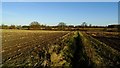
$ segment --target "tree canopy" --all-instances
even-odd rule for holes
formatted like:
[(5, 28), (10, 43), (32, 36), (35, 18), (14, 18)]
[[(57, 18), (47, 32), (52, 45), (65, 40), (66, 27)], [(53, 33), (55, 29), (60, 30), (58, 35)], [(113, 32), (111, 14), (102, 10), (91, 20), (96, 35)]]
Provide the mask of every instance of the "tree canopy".
[(36, 21), (34, 21), (30, 23), (30, 28), (39, 28), (40, 26), (40, 24)]
[(87, 25), (86, 21), (85, 23), (84, 21), (81, 25), (81, 26), (86, 27)]
[(59, 26), (63, 26), (61, 27), (66, 26), (66, 23), (62, 22), (61, 22), (57, 25)]

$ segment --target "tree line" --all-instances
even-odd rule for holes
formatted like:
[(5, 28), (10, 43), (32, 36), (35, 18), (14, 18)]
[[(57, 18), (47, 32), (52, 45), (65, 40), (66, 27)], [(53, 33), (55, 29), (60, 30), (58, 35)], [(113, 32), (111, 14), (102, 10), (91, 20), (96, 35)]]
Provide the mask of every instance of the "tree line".
[[(54, 26), (49, 26), (38, 23), (40, 22), (34, 21), (32, 22), (28, 25), (22, 25), (24, 26), (18, 25), (19, 26), (14, 25), (10, 25), (10, 26), (2, 24), (0, 27), (2, 28), (0, 29), (20, 29), (33, 30), (79, 30), (80, 28), (84, 28), (82, 29), (87, 28), (112, 28), (119, 27), (115, 25), (101, 26), (92, 26), (92, 24), (89, 24), (89, 25), (85, 22), (84, 22), (80, 25), (75, 26), (73, 25), (65, 25), (67, 24), (63, 22), (59, 22), (58, 25)], [(119, 26), (120, 28), (120, 25)]]

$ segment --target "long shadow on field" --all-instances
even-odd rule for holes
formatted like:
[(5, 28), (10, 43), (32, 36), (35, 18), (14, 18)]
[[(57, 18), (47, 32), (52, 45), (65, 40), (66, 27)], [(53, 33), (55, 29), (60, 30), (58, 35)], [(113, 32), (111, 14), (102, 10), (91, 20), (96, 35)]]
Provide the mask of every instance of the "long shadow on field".
[(75, 39), (75, 45), (76, 47), (75, 52), (72, 59), (72, 68), (92, 68), (93, 66), (92, 67), (93, 64), (92, 63), (87, 56), (87, 54), (85, 52), (84, 45), (83, 47), (82, 41), (80, 37), (79, 32), (78, 35)]

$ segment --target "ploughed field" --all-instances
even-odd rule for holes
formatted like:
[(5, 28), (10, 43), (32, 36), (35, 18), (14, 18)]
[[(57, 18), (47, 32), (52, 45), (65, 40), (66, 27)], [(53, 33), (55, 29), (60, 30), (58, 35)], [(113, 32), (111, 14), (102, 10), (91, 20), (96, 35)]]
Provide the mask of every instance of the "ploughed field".
[(102, 42), (106, 44), (107, 45), (108, 45), (117, 50), (120, 52), (120, 33), (116, 32), (87, 32), (87, 34), (88, 34)]
[(111, 67), (115, 68), (119, 68), (120, 66), (120, 36), (118, 32), (104, 32), (100, 31), (102, 32), (98, 31), (99, 32), (95, 31), (97, 32), (92, 31), (88, 31), (86, 32), (82, 32), (83, 38), (84, 42), (83, 40), (86, 49), (85, 49), (88, 55), (93, 62), (99, 67), (111, 68)]
[[(49, 49), (49, 44), (53, 43), (57, 43), (55, 42), (57, 41), (62, 37), (69, 33), (70, 32), (58, 31), (35, 31), (19, 30), (3, 30), (2, 33), (2, 52), (1, 50), (2, 54), (2, 62), (5, 66), (5, 64), (10, 64), (11, 66), (22, 64), (26, 64), (26, 65), (30, 63), (31, 59), (31, 57), (35, 57), (33, 55), (35, 52), (36, 49), (36, 52), (40, 50), (44, 47), (44, 49), (48, 47)], [(39, 58), (38, 56), (37, 58)]]
[(111, 68), (109, 67), (115, 68), (119, 68), (120, 66), (120, 43), (120, 39), (117, 32), (112, 33), (110, 32), (104, 32), (80, 31), (49, 31), (31, 30), (2, 30), (2, 52), (1, 50), (2, 56), (2, 67), (42, 67), (57, 67), (57, 66), (61, 67), (78, 68), (82, 67), (83, 68)]

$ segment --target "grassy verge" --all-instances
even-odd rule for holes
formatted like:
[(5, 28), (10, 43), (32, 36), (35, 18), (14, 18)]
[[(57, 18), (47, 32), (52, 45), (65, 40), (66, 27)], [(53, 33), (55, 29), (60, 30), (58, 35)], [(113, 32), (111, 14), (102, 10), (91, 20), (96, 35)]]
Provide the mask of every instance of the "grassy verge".
[(82, 67), (84, 68), (93, 67), (93, 63), (89, 58), (86, 53), (84, 46), (82, 42), (82, 41), (81, 37), (82, 38), (79, 33), (80, 32), (75, 32), (71, 35), (67, 35), (69, 36), (63, 37), (65, 38), (61, 40), (63, 41), (58, 41), (61, 43), (54, 45), (52, 45), (49, 49), (48, 53), (50, 54), (50, 62), (49, 64), (45, 64), (45, 66), (56, 67), (63, 67), (67, 68), (65, 67), (72, 68), (77, 68)]

